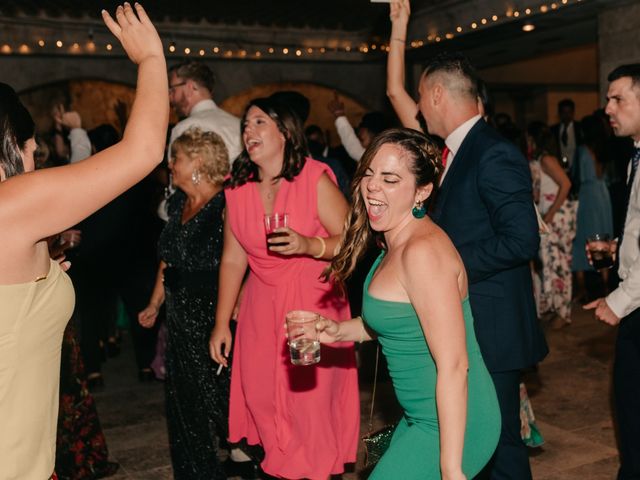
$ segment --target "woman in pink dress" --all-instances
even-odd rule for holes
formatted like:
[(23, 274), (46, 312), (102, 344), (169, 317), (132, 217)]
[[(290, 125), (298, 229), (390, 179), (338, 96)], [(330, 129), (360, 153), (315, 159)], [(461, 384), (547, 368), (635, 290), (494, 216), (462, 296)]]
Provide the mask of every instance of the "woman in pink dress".
[[(265, 452), (262, 468), (267, 474), (283, 478), (325, 479), (344, 470), (344, 463), (355, 462), (360, 421), (357, 376), (353, 343), (344, 343), (328, 349), (323, 344), (320, 363), (313, 366), (295, 366), (291, 364), (285, 337), (285, 314), (291, 310), (309, 310), (344, 320), (351, 319), (347, 299), (330, 283), (319, 280), (338, 243), (348, 208), (330, 168), (308, 157), (300, 121), (287, 106), (272, 99), (255, 99), (249, 105), (241, 122), (244, 150), (235, 162), (225, 192), (227, 201), (216, 320), (210, 342), (212, 359), (226, 367), (232, 340), (229, 324), (247, 267), (249, 271), (239, 308), (232, 369), (229, 426), (230, 443), (246, 439), (249, 444), (261, 444)], [(267, 243), (263, 216), (274, 213), (288, 213), (288, 227), (280, 229), (285, 235), (275, 240), (279, 245)]]

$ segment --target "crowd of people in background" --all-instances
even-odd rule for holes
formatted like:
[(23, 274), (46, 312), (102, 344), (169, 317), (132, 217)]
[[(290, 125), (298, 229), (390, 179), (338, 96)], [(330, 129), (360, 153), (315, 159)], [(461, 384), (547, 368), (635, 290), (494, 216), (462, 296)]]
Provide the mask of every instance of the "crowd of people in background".
[[(109, 387), (100, 364), (119, 353), (120, 329), (127, 328), (133, 341), (139, 381), (164, 380), (172, 469), (176, 479), (223, 479), (229, 477), (328, 478), (356, 460), (360, 420), (355, 344), (378, 339), (404, 414), (371, 478), (531, 479), (523, 422), (521, 372), (543, 360), (548, 351), (542, 328), (570, 328), (573, 305), (583, 305), (608, 324), (620, 324), (614, 380), (621, 437), (621, 480), (640, 476), (637, 395), (640, 365), (639, 308), (637, 152), (640, 139), (640, 66), (624, 66), (612, 72), (607, 108), (576, 120), (576, 106), (570, 98), (558, 102), (558, 124), (548, 125), (542, 118), (520, 126), (507, 114), (494, 111), (489, 88), (462, 54), (444, 52), (429, 61), (415, 93), (405, 90), (404, 56), (410, 12), (409, 0), (396, 0), (390, 6), (391, 30), (387, 68), (387, 94), (395, 114), (368, 111), (354, 129), (338, 93), (327, 106), (313, 105), (299, 92), (283, 91), (251, 100), (239, 119), (214, 103), (214, 73), (204, 62), (188, 61), (166, 68), (158, 35), (140, 5), (118, 7), (115, 20), (104, 12), (105, 22), (139, 68), (138, 93), (127, 122), (84, 130), (82, 117), (66, 105), (52, 105), (52, 132), (36, 136), (33, 121), (9, 86), (0, 86), (3, 146), (0, 162), (0, 220), (5, 226), (0, 274), (0, 431), (15, 433), (18, 443), (0, 439), (0, 478), (101, 478), (115, 474), (91, 392)], [(304, 368), (290, 364), (283, 318), (290, 309), (317, 312), (322, 354), (319, 365)], [(620, 269), (596, 269), (585, 245), (592, 236), (601, 235), (616, 255)], [(329, 108), (340, 145), (330, 143), (322, 127), (307, 124), (310, 108)], [(264, 216), (288, 214), (277, 238), (265, 239)], [(17, 414), (16, 405), (35, 395), (36, 423)], [(19, 345), (31, 345), (43, 358), (27, 359)], [(167, 131), (169, 104), (181, 120)], [(41, 332), (21, 327), (33, 318), (44, 327)], [(24, 311), (25, 298), (36, 295), (32, 310)], [(219, 461), (220, 449), (230, 452), (226, 461)], [(37, 189), (38, 206), (28, 199)]]

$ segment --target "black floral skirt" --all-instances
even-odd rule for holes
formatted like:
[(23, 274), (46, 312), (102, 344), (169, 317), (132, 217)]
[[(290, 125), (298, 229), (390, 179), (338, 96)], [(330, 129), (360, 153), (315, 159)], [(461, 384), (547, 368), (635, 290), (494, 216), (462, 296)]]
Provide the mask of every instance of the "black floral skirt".
[(65, 329), (62, 350), (59, 411), (57, 432), (56, 459), (55, 472), (51, 479), (68, 480), (95, 479), (107, 477), (114, 474), (118, 468), (118, 464), (108, 461), (108, 451), (104, 435), (100, 425), (94, 400), (88, 389), (79, 344), (72, 319)]

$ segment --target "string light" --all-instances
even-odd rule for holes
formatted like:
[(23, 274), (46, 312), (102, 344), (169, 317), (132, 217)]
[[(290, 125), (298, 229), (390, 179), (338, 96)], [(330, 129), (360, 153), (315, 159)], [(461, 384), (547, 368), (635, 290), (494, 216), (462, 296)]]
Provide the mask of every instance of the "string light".
[[(234, 57), (246, 59), (262, 57), (263, 53), (267, 53), (281, 57), (300, 58), (310, 55), (327, 54), (327, 50), (338, 55), (342, 53), (366, 54), (389, 51), (389, 43), (363, 43), (358, 46), (338, 40), (328, 40), (324, 46), (292, 45), (257, 45), (247, 48), (240, 45), (237, 50), (224, 45), (220, 46), (216, 45), (209, 47), (214, 54), (221, 54), (229, 58)], [(422, 48), (425, 44), (454, 39), (457, 34), (461, 34), (465, 31), (475, 31), (492, 22), (505, 21), (516, 18), (555, 11), (570, 4), (579, 4), (586, 3), (579, 0), (532, 0), (532, 4), (521, 10), (516, 10), (510, 7), (503, 12), (498, 12), (490, 16), (479, 17), (469, 23), (469, 28), (458, 24), (449, 31), (443, 29), (438, 33), (434, 32), (425, 37), (413, 39), (407, 43), (407, 48)], [(52, 45), (54, 52), (68, 45), (67, 49), (60, 51), (74, 54), (83, 52), (92, 54), (97, 53), (97, 46), (94, 40), (94, 32), (90, 27), (87, 40), (74, 41), (68, 37), (64, 39), (39, 38), (30, 42), (16, 43), (12, 45), (8, 42), (0, 46), (0, 54), (28, 54), (38, 47), (47, 51), (47, 45)], [(168, 53), (188, 56), (197, 53), (201, 57), (205, 57), (208, 50), (199, 46), (189, 45), (190, 41), (180, 37), (179, 41), (184, 45), (178, 52), (175, 40), (169, 42)], [(535, 30), (535, 24), (528, 22), (521, 26), (523, 32), (529, 32)], [(114, 51), (111, 43), (103, 45), (108, 53)]]

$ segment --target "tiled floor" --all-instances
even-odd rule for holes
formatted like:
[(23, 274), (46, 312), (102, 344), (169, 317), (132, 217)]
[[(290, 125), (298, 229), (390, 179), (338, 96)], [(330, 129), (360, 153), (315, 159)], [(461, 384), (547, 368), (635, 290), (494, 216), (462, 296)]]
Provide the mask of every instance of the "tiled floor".
[[(573, 324), (559, 331), (547, 331), (547, 338), (552, 351), (537, 371), (526, 375), (526, 381), (540, 430), (547, 441), (542, 447), (531, 451), (531, 463), (535, 480), (609, 480), (614, 478), (618, 463), (610, 403), (611, 367), (615, 330), (597, 322), (578, 307), (574, 309)], [(161, 383), (141, 384), (137, 382), (130, 343), (126, 337), (123, 353), (105, 365), (105, 390), (96, 394), (100, 418), (107, 437), (112, 459), (120, 463), (120, 471), (113, 479), (159, 480), (172, 478), (163, 408), (163, 388)], [(390, 384), (382, 384), (378, 405), (391, 417), (397, 413)], [(370, 384), (365, 384), (361, 390), (364, 431), (370, 396)], [(361, 460), (343, 479), (367, 478), (362, 472)], [(384, 421), (377, 418), (377, 424)]]

